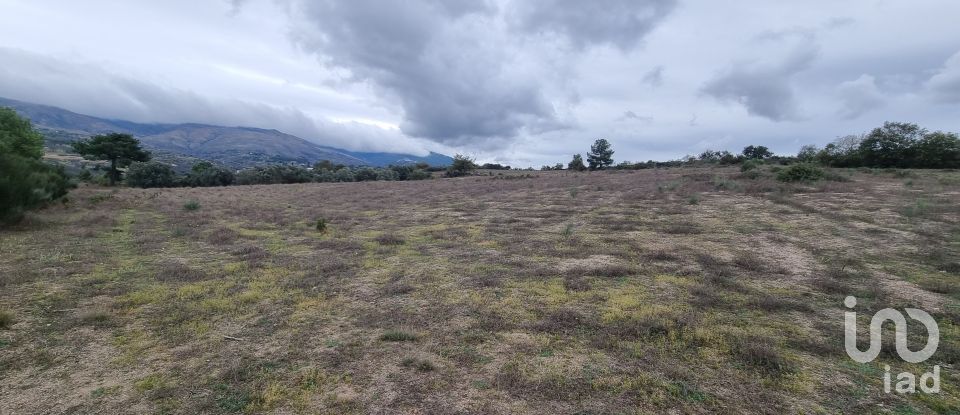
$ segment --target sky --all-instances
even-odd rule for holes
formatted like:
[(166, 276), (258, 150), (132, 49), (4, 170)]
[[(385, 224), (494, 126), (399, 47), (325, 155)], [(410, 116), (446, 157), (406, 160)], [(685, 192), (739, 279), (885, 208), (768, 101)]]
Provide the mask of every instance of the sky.
[(738, 151), (748, 144), (765, 145), (780, 154), (794, 154), (804, 144), (825, 145), (839, 136), (867, 131), (887, 121), (910, 121), (932, 130), (960, 131), (960, 2), (953, 0), (811, 0), (801, 1), (737, 0), (724, 2), (703, 0), (165, 0), (0, 0), (0, 96), (102, 117), (157, 123), (193, 122), (278, 129), (324, 145), (366, 151), (463, 153), (479, 160), (525, 167), (568, 161), (574, 153), (586, 153), (595, 138), (611, 141), (616, 161), (670, 160), (709, 149)]

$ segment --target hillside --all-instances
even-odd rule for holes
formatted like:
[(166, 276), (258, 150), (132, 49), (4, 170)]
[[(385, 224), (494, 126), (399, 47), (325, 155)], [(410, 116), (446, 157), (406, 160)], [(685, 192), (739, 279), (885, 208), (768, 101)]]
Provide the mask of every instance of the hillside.
[(31, 120), (48, 138), (48, 144), (60, 145), (86, 136), (110, 132), (118, 132), (132, 134), (142, 141), (148, 149), (170, 155), (166, 158), (176, 159), (176, 155), (209, 160), (237, 168), (276, 163), (311, 164), (320, 160), (329, 160), (337, 164), (383, 166), (394, 164), (424, 161), (436, 166), (444, 166), (450, 163), (451, 158), (442, 154), (432, 153), (425, 157), (403, 154), (367, 152), (354, 152), (317, 144), (298, 137), (275, 130), (244, 127), (226, 127), (191, 123), (183, 124), (143, 124), (120, 120), (111, 120), (79, 114), (59, 108), (0, 98), (0, 106), (10, 107)]

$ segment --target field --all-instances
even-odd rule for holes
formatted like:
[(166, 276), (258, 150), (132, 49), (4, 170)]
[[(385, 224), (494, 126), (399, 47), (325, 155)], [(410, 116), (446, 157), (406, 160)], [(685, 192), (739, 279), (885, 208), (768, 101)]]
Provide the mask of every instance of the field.
[[(22, 225), (0, 231), (0, 413), (537, 413), (959, 413), (960, 390), (960, 173), (947, 171), (833, 170), (830, 180), (792, 186), (776, 182), (768, 167), (757, 175), (716, 167), (586, 173), (532, 172), (415, 182), (379, 182), (166, 189), (81, 187), (70, 194), (69, 202), (31, 214)], [(884, 307), (924, 309), (936, 318), (940, 329), (940, 348), (930, 361), (912, 365), (898, 358), (889, 335), (879, 360), (858, 365), (844, 352), (843, 299), (855, 295), (862, 337), (871, 315)], [(918, 374), (941, 365), (940, 394), (883, 393), (884, 365)], [(909, 345), (916, 351), (926, 342), (924, 326), (911, 320)]]

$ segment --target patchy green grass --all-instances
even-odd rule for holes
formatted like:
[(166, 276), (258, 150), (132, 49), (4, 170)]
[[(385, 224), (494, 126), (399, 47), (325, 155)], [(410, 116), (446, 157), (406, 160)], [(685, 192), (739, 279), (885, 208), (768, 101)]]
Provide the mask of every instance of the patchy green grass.
[[(912, 171), (906, 176), (873, 171), (825, 170), (825, 176), (845, 179), (781, 184), (768, 166), (742, 173), (737, 169), (670, 169), (572, 174), (562, 172), (410, 182), (337, 183), (192, 189), (76, 189), (70, 199), (84, 201), (33, 213), (23, 225), (0, 233), (0, 391), (0, 413), (433, 413), (454, 409), (468, 413), (949, 413), (960, 406), (955, 382), (960, 354), (960, 223), (960, 181), (956, 172)], [(863, 328), (874, 311), (888, 307), (925, 309), (937, 318), (942, 336), (934, 359), (941, 365), (943, 393), (936, 395), (883, 394), (882, 365), (921, 371), (924, 365), (905, 365), (888, 349), (873, 364), (856, 364), (843, 353), (843, 298), (855, 294)], [(911, 345), (924, 334), (910, 332)]]

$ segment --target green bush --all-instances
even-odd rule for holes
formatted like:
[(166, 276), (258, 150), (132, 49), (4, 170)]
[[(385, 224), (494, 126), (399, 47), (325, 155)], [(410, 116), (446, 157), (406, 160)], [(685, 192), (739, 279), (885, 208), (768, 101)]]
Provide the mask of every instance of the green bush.
[(200, 203), (194, 200), (190, 200), (183, 205), (184, 210), (189, 211), (195, 211), (200, 209)]
[(64, 196), (73, 185), (61, 166), (51, 166), (41, 161), (43, 150), (43, 137), (34, 129), (29, 121), (18, 116), (11, 108), (0, 108), (0, 223), (11, 223), (19, 221), (26, 210), (41, 207)]
[(42, 207), (65, 196), (74, 185), (61, 166), (51, 166), (39, 160), (22, 157), (10, 154), (0, 154), (0, 223), (14, 223), (19, 221), (27, 210)]
[(4, 310), (0, 310), (0, 329), (8, 329), (15, 323), (15, 319), (12, 313)]
[(355, 176), (355, 181), (374, 181), (378, 180), (378, 170), (373, 168), (368, 167), (364, 167), (356, 171)]
[(89, 169), (83, 168), (77, 176), (77, 180), (84, 182), (90, 182), (93, 180), (93, 176)]
[(14, 155), (30, 159), (35, 159), (39, 160), (43, 154), (43, 145), (44, 139), (42, 135), (34, 129), (29, 120), (21, 117), (11, 108), (0, 108), (0, 155)]
[(759, 168), (764, 163), (758, 159), (749, 159), (744, 161), (740, 168), (741, 172), (745, 172), (753, 170)]
[(233, 185), (235, 178), (233, 171), (225, 168), (216, 166), (209, 162), (205, 161), (201, 161), (193, 165), (190, 172), (183, 178), (183, 184), (187, 186), (196, 187), (203, 187), (226, 186)]
[(819, 180), (824, 177), (825, 174), (823, 170), (815, 165), (808, 163), (799, 163), (790, 166), (778, 172), (776, 177), (778, 181), (785, 182), (811, 182)]
[(384, 333), (379, 337), (381, 341), (391, 342), (395, 342), (416, 341), (418, 338), (416, 334), (400, 330), (391, 330)]
[(317, 231), (323, 233), (325, 233), (327, 229), (327, 223), (326, 219), (322, 218), (320, 218), (316, 220), (315, 226)]
[(279, 184), (306, 183), (314, 181), (314, 176), (311, 171), (301, 167), (284, 165), (274, 165), (266, 167), (257, 167), (243, 170), (238, 173), (235, 178), (236, 183), (242, 185), (267, 184)]
[(477, 167), (477, 166), (472, 158), (460, 154), (456, 154), (452, 163), (448, 168), (446, 174), (447, 177), (460, 177), (470, 175)]
[(127, 184), (132, 187), (149, 188), (168, 187), (172, 187), (176, 186), (177, 182), (176, 174), (171, 167), (163, 163), (151, 161), (152, 162), (135, 162), (131, 164), (126, 173)]

